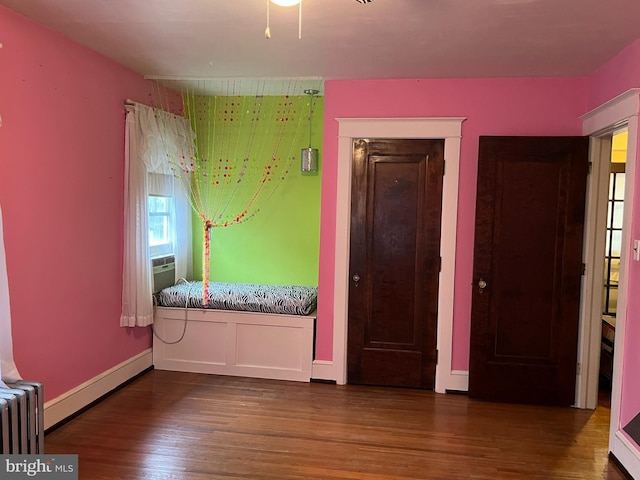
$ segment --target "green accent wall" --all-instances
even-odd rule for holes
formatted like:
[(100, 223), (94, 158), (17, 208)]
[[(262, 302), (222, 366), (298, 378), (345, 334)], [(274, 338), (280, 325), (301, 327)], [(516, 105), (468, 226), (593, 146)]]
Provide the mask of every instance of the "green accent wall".
[[(318, 173), (301, 173), (300, 168), (300, 151), (309, 144), (308, 109), (303, 113), (304, 117), (295, 134), (283, 136), (281, 141), (287, 144), (279, 149), (295, 156), (288, 174), (270, 198), (259, 198), (260, 212), (247, 222), (227, 227), (211, 228), (211, 247), (210, 280), (215, 281), (249, 283), (302, 285), (318, 285), (318, 273), (322, 152), (323, 97), (314, 99), (314, 110), (312, 118), (312, 146), (319, 149), (320, 164)], [(194, 213), (193, 220), (193, 232), (194, 278), (202, 280), (203, 228), (201, 217)], [(202, 135), (202, 126), (215, 124), (215, 112), (211, 112), (206, 119), (201, 114), (193, 124), (197, 134), (199, 151), (203, 152), (209, 149), (205, 144), (211, 135)], [(264, 103), (281, 101), (281, 97), (264, 97)], [(241, 137), (247, 133), (240, 131), (239, 145), (248, 140)], [(273, 148), (265, 142), (266, 148)]]

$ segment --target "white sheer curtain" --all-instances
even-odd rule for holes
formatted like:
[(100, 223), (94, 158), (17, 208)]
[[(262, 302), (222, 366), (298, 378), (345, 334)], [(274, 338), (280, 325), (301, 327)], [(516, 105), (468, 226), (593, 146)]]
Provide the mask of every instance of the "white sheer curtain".
[(6, 388), (6, 383), (13, 383), (22, 380), (14, 361), (13, 355), (12, 334), (8, 277), (6, 265), (6, 258), (3, 235), (2, 210), (0, 206), (0, 379), (0, 386)]
[(175, 181), (175, 176), (162, 173), (156, 173), (152, 172), (148, 174), (148, 194), (166, 197), (171, 197), (173, 200), (171, 207), (171, 216), (175, 221), (174, 226), (171, 230), (171, 244), (175, 246), (173, 254), (174, 254), (176, 265), (176, 280), (183, 279), (187, 280), (192, 279), (193, 273), (192, 240), (192, 209), (187, 195), (184, 191), (179, 181)]
[[(125, 139), (125, 188), (124, 197), (125, 209), (122, 308), (120, 324), (127, 327), (150, 325), (153, 321), (152, 282), (148, 235), (148, 213), (149, 173), (172, 175), (169, 160), (183, 156), (190, 158), (193, 154), (195, 138), (187, 119), (156, 109), (139, 104), (135, 104), (127, 109)], [(186, 278), (192, 274), (189, 267), (191, 253), (191, 213), (188, 207), (184, 213), (184, 205), (190, 205), (182, 190), (178, 188), (174, 192), (177, 225), (176, 229), (175, 249), (177, 276)]]
[(192, 210), (188, 195), (179, 184), (181, 182), (174, 182), (174, 195), (176, 218), (176, 224), (174, 241), (176, 246), (175, 256), (176, 262), (176, 279), (193, 280), (193, 274), (192, 235)]

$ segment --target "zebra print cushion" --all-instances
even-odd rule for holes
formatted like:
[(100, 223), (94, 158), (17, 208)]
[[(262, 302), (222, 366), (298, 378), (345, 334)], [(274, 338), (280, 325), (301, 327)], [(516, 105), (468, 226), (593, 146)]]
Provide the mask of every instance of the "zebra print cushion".
[(315, 310), (317, 305), (317, 287), (309, 286), (266, 285), (217, 282), (210, 282), (208, 304), (203, 307), (202, 294), (202, 282), (197, 281), (183, 283), (163, 289), (157, 296), (158, 306), (174, 307), (201, 308), (228, 310), (233, 310), (301, 315), (307, 315)]

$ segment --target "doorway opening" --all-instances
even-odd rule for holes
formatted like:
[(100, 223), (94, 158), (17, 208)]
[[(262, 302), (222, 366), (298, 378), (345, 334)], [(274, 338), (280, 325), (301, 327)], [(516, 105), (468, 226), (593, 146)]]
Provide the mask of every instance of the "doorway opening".
[[(583, 367), (578, 386), (577, 407), (593, 409), (597, 408), (600, 367), (599, 363), (602, 340), (602, 293), (604, 273), (603, 253), (605, 249), (605, 231), (608, 203), (608, 193), (613, 134), (626, 127), (628, 133), (625, 172), (627, 179), (635, 178), (639, 136), (638, 117), (640, 101), (640, 89), (631, 89), (582, 116), (583, 134), (591, 137), (591, 157), (593, 168), (587, 199), (587, 223), (585, 242), (589, 244), (585, 249), (584, 260), (587, 265), (582, 294), (582, 314), (579, 363)], [(633, 395), (624, 389), (624, 348), (626, 332), (628, 281), (627, 277), (632, 261), (638, 257), (632, 254), (631, 208), (627, 208), (635, 202), (634, 181), (625, 181), (623, 203), (628, 207), (623, 209), (616, 314), (615, 343), (611, 390), (609, 441), (609, 450), (629, 472), (640, 471), (637, 450), (622, 434), (622, 421), (633, 417), (637, 412), (638, 403)], [(623, 398), (635, 401), (622, 402)]]
[(607, 214), (604, 227), (605, 235), (604, 268), (602, 296), (602, 336), (600, 352), (598, 388), (598, 406), (610, 408), (611, 402), (611, 391), (613, 375), (613, 357), (615, 346), (615, 334), (620, 274), (620, 262), (622, 246), (622, 237), (625, 183), (625, 170), (627, 155), (628, 132), (626, 127), (613, 132), (611, 138), (611, 155), (609, 167), (609, 180), (607, 202)]

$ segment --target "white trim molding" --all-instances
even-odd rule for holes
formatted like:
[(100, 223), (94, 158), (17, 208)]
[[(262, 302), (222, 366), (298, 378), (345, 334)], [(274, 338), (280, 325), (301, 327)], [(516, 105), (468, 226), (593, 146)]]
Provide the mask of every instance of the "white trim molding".
[[(629, 348), (625, 339), (625, 334), (627, 317), (628, 273), (630, 264), (632, 208), (625, 208), (623, 214), (622, 243), (615, 340), (620, 347), (614, 349), (614, 357), (609, 440), (609, 449), (627, 470), (637, 479), (640, 474), (640, 450), (625, 438), (620, 422), (622, 397), (622, 378), (625, 347)], [(638, 133), (639, 127), (638, 116), (640, 112), (640, 89), (635, 88), (628, 91), (582, 116), (583, 126), (583, 134), (594, 137), (596, 150), (601, 137), (608, 136), (618, 128), (626, 125), (628, 132), (626, 176), (633, 180), (625, 182), (625, 190), (624, 199), (625, 205), (634, 205), (634, 187), (636, 175), (638, 148)], [(584, 312), (581, 321), (583, 334), (581, 341), (594, 345), (599, 341), (594, 338), (600, 336), (600, 321), (594, 323), (591, 311)], [(597, 368), (597, 353), (578, 359), (586, 362), (588, 373)], [(582, 290), (583, 296), (589, 295), (589, 291)], [(596, 388), (592, 384), (588, 390)]]
[(312, 369), (311, 380), (324, 380), (335, 381), (334, 369), (334, 365), (333, 361), (318, 360), (314, 360), (312, 364)]
[(633, 88), (588, 112), (580, 117), (583, 123), (583, 135), (598, 136), (599, 133), (605, 131), (613, 131), (616, 127), (624, 125), (629, 117), (637, 116), (640, 109), (640, 88)]
[(583, 263), (586, 267), (582, 281), (580, 300), (580, 313), (578, 351), (578, 362), (581, 366), (576, 379), (576, 395), (575, 407), (580, 408), (595, 409), (598, 403), (599, 365), (599, 354), (601, 346), (602, 298), (602, 281), (604, 273), (604, 264), (602, 260), (605, 249), (606, 217), (608, 205), (609, 169), (611, 154), (611, 136), (600, 138), (590, 138), (590, 155), (592, 169), (587, 181), (586, 210), (584, 232)]
[(152, 367), (152, 349), (150, 348), (119, 364), (61, 395), (49, 401), (44, 404), (44, 431), (69, 417), (137, 375)]
[(463, 392), (468, 392), (469, 376), (469, 372), (467, 371), (452, 370), (448, 379), (447, 380), (447, 387), (444, 391)]
[(345, 384), (347, 380), (347, 342), (350, 228), (350, 217), (353, 140), (359, 138), (445, 139), (444, 154), (446, 169), (443, 181), (441, 245), (442, 268), (439, 281), (437, 346), (439, 353), (439, 361), (436, 367), (435, 392), (443, 393), (447, 390), (463, 390), (461, 376), (451, 370), (453, 333), (453, 315), (459, 176), (460, 151), (463, 117), (450, 118), (337, 118), (339, 126), (337, 180), (336, 242), (334, 284), (334, 328), (333, 349), (334, 377), (338, 384)]
[(621, 431), (617, 431), (614, 436), (615, 440), (610, 443), (610, 451), (623, 466), (634, 480), (640, 478), (640, 453), (634, 443), (628, 439)]

